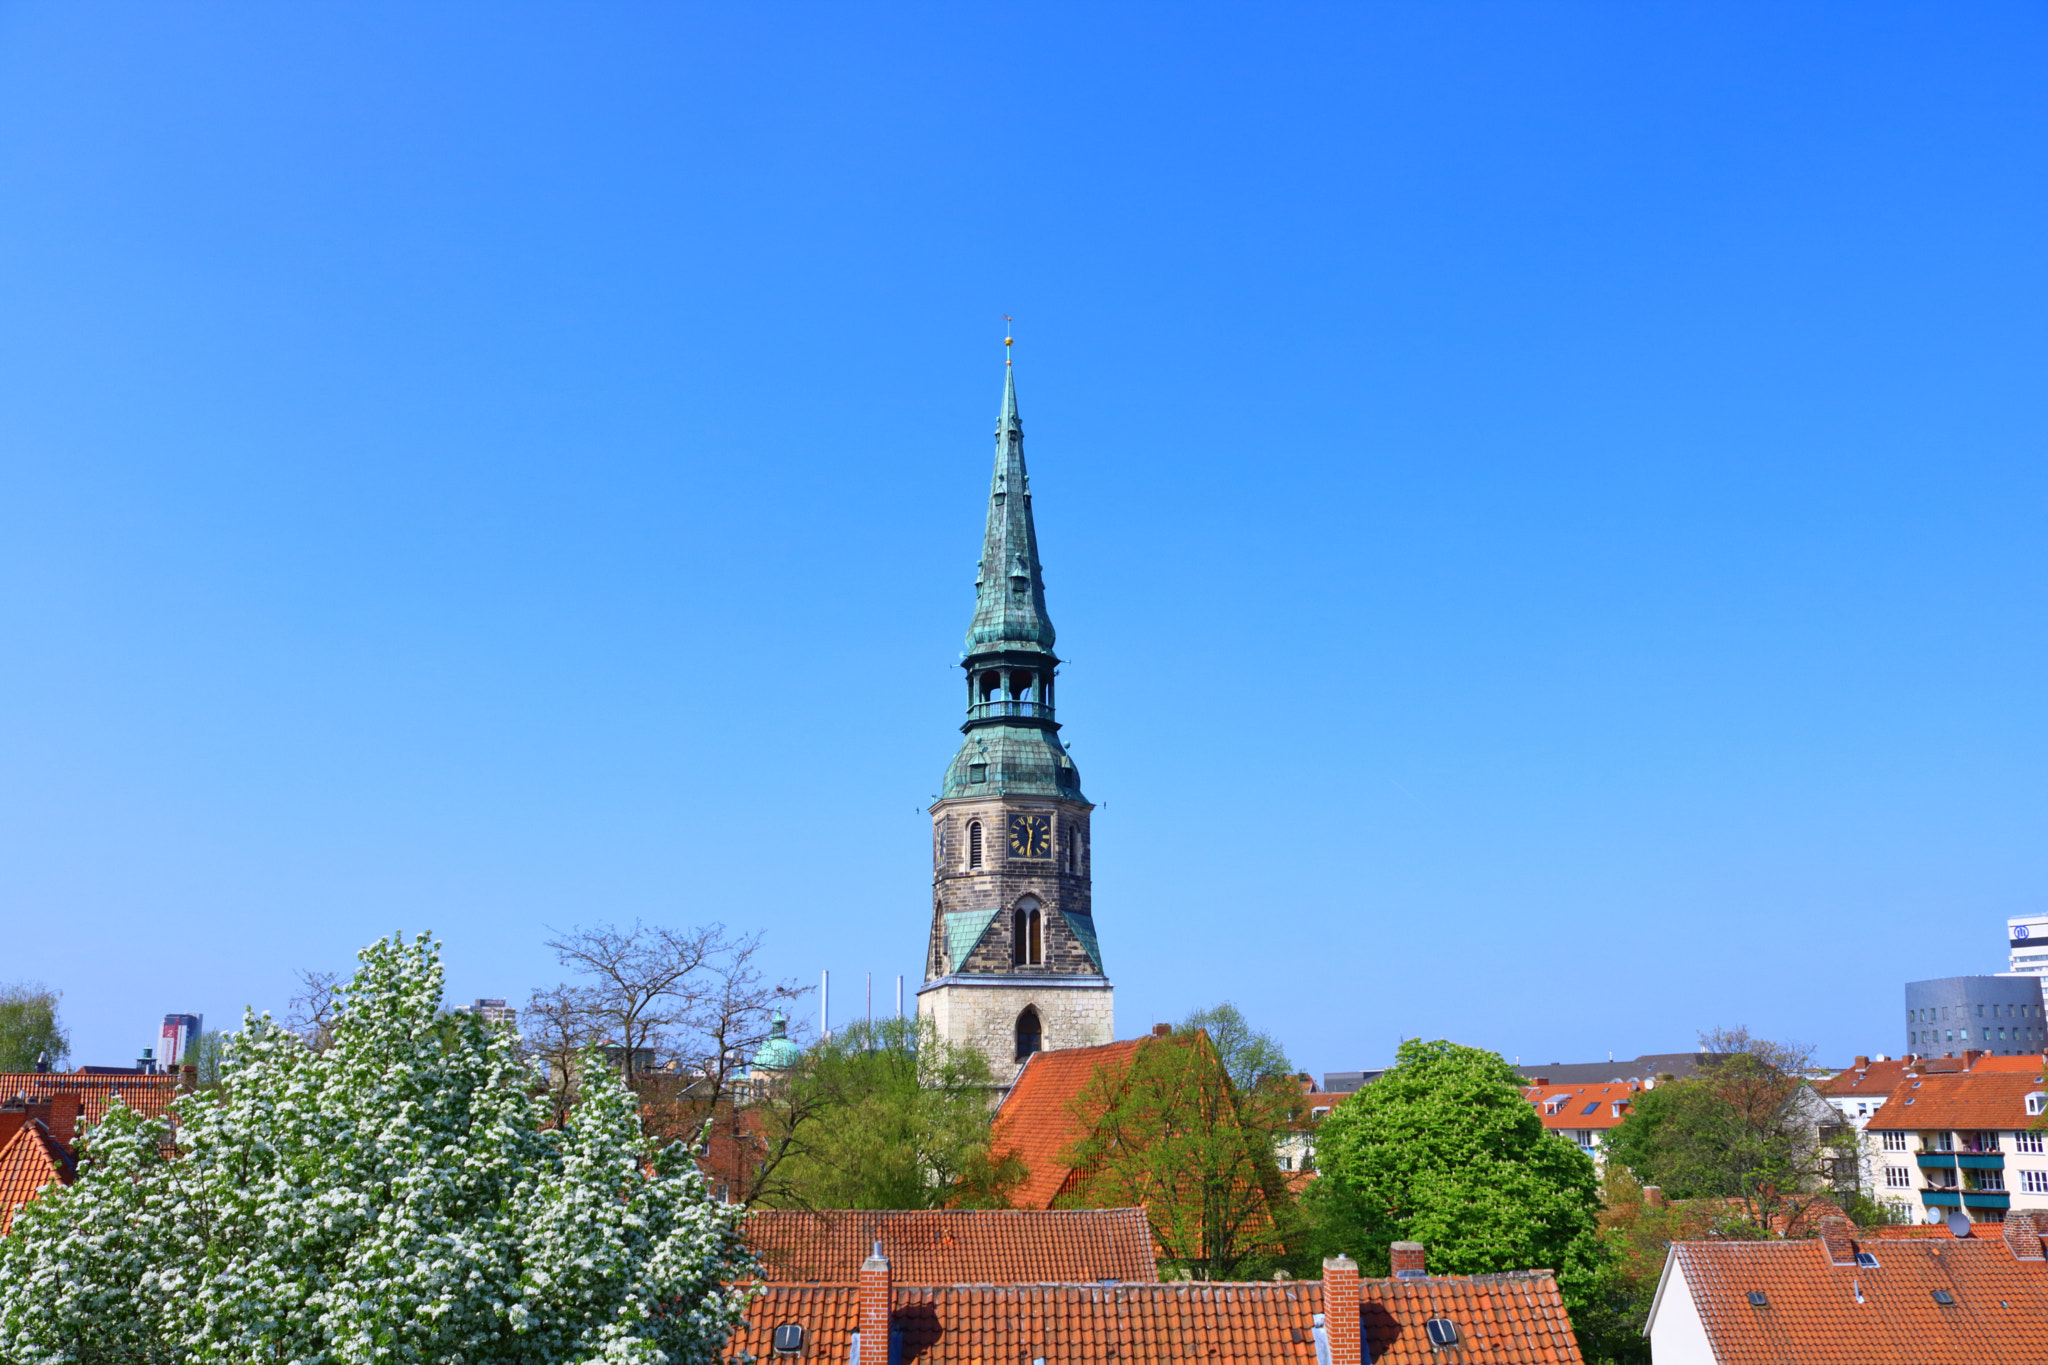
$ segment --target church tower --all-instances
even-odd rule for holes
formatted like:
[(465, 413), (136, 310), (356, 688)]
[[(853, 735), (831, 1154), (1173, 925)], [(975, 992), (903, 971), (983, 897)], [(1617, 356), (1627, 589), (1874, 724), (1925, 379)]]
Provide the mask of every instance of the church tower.
[(984, 1052), (1000, 1084), (1009, 1085), (1031, 1052), (1103, 1044), (1113, 1038), (1113, 995), (1091, 913), (1089, 804), (1075, 767), (1060, 742), (1055, 714), (1055, 633), (1047, 612), (1014, 381), (1008, 361), (974, 610), (962, 659), (966, 689), (964, 739), (947, 771), (941, 796), (930, 808), (933, 824), (933, 915), (919, 1013), (932, 1019), (941, 1038)]

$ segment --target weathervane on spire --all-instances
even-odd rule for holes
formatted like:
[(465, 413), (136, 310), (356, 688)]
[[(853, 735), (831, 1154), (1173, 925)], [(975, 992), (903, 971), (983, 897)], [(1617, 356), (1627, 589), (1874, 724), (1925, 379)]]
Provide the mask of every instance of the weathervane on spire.
[(1006, 348), (1005, 357), (1006, 368), (1011, 364), (1011, 354), (1008, 349), (1013, 345), (1013, 338), (1010, 334), (1012, 319), (1010, 315), (1002, 315), (1006, 325), (1006, 335), (1004, 339), (1004, 344)]

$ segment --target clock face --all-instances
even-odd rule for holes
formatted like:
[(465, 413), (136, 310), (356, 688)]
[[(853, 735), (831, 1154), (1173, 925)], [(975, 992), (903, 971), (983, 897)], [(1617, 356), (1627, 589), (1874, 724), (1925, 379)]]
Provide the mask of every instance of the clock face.
[(1012, 814), (1008, 820), (1009, 850), (1012, 857), (1034, 859), (1047, 859), (1052, 856), (1051, 817), (1044, 814)]

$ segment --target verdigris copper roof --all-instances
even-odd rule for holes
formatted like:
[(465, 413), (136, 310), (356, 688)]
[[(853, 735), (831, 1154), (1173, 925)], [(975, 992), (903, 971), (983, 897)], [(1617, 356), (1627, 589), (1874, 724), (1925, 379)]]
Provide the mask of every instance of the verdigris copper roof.
[(1023, 450), (1023, 434), (1017, 407), (1013, 370), (1007, 367), (982, 555), (978, 565), (976, 607), (967, 637), (969, 655), (1006, 650), (1052, 651), (1057, 636), (1047, 613)]

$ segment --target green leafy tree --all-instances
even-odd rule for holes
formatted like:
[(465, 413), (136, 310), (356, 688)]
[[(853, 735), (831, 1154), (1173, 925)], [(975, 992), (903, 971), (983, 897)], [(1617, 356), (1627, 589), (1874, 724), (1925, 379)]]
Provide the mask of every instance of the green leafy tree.
[(1423, 1243), (1432, 1268), (1443, 1273), (1468, 1274), (1547, 1268), (1554, 1271), (1583, 1338), (1598, 1335), (1614, 1305), (1612, 1264), (1597, 1230), (1601, 1199), (1593, 1162), (1570, 1142), (1548, 1132), (1521, 1093), (1522, 1077), (1496, 1054), (1443, 1041), (1411, 1040), (1401, 1045), (1395, 1066), (1327, 1117), (1317, 1132), (1318, 1177), (1305, 1197), (1321, 1251), (1351, 1253), (1368, 1273), (1387, 1274), (1391, 1242), (1410, 1239)]
[(39, 1057), (45, 1057), (53, 1066), (69, 1055), (69, 1039), (58, 1017), (59, 993), (37, 984), (18, 983), (0, 986), (0, 1072), (25, 1072), (33, 1069)]
[(171, 1131), (115, 1105), (89, 1142), (81, 1179), (30, 1203), (0, 1246), (0, 1360), (48, 1365), (225, 1365), (253, 1361), (438, 1363), (717, 1362), (746, 1297), (728, 1286), (748, 1268), (729, 1212), (710, 1200), (687, 1149), (646, 1150), (631, 1095), (611, 1077), (590, 1081), (561, 1129), (542, 1129), (547, 1112), (507, 1030), (438, 1011), (443, 977), (436, 949), (424, 938), (373, 943), (337, 1001), (323, 1049), (260, 1016), (227, 1041), (221, 1086), (179, 1100), (178, 1156), (163, 1156)]
[(1706, 1058), (1695, 1077), (1662, 1084), (1635, 1097), (1629, 1116), (1609, 1134), (1608, 1159), (1625, 1165), (1640, 1182), (1659, 1186), (1671, 1200), (1720, 1200), (1724, 1223), (1739, 1221), (1765, 1232), (1780, 1231), (1815, 1201), (1830, 1197), (1838, 1159), (1829, 1139), (1839, 1120), (1803, 1077), (1811, 1058), (1808, 1050), (1751, 1037), (1744, 1029), (1703, 1034), (1700, 1042)]
[(1274, 1160), (1273, 1133), (1287, 1121), (1288, 1092), (1257, 1083), (1241, 1091), (1208, 1035), (1198, 1031), (1146, 1038), (1139, 1043), (1127, 1068), (1099, 1066), (1071, 1107), (1084, 1135), (1063, 1157), (1083, 1174), (1077, 1190), (1061, 1202), (1068, 1207), (1143, 1206), (1166, 1260), (1205, 1279), (1237, 1279), (1281, 1264), (1299, 1230), (1291, 1196)]
[(1292, 1075), (1295, 1070), (1280, 1042), (1271, 1035), (1254, 1029), (1232, 1002), (1225, 1001), (1215, 1006), (1192, 1012), (1176, 1029), (1181, 1034), (1205, 1033), (1239, 1092), (1248, 1092), (1265, 1083)]
[(981, 1053), (944, 1042), (928, 1018), (860, 1022), (808, 1047), (795, 1066), (743, 1114), (759, 1135), (747, 1202), (786, 1209), (908, 1209), (1008, 1205), (1008, 1194), (1026, 1175), (1018, 1157), (990, 1152), (993, 1077)]

